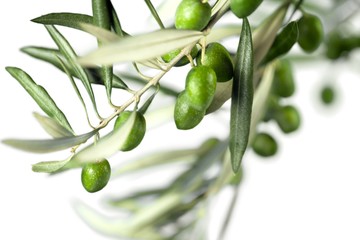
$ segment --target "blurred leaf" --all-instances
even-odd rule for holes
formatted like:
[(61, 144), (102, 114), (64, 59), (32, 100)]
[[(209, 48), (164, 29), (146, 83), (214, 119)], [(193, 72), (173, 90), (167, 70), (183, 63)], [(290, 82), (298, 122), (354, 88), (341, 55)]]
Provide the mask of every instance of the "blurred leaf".
[(268, 103), (268, 99), (273, 83), (275, 67), (273, 64), (268, 64), (270, 65), (267, 65), (264, 71), (263, 75), (254, 96), (253, 105), (252, 115), (251, 120), (251, 127), (250, 131), (249, 142), (252, 142), (254, 137), (256, 133), (256, 128), (258, 124), (262, 119), (265, 113), (266, 108)]
[(155, 92), (148, 98), (138, 111), (140, 113), (144, 115), (147, 111), (154, 99), (158, 92), (160, 88), (160, 86), (158, 83), (156, 86), (157, 88)]
[(189, 169), (182, 174), (172, 183), (167, 192), (162, 195), (153, 202), (140, 210), (130, 219), (128, 223), (130, 228), (135, 230), (144, 227), (146, 227), (167, 212), (180, 204), (189, 193), (201, 187), (204, 180), (204, 174), (223, 154), (228, 145), (228, 141), (220, 141), (216, 140), (216, 145), (208, 151), (204, 152), (194, 163)]
[(289, 2), (286, 2), (262, 22), (256, 29), (253, 33), (253, 37), (254, 59), (254, 66), (256, 67), (263, 59), (269, 50), (277, 34), (283, 23), (289, 4)]
[(148, 228), (144, 228), (133, 230), (128, 227), (127, 221), (107, 217), (103, 215), (81, 202), (77, 202), (73, 204), (75, 210), (80, 217), (91, 227), (95, 230), (107, 235), (114, 237), (130, 239), (139, 240), (164, 240), (163, 236), (158, 231), (150, 227)]
[(50, 135), (55, 138), (59, 138), (64, 137), (74, 136), (74, 134), (65, 128), (56, 121), (51, 118), (44, 116), (41, 115), (35, 112), (33, 114), (34, 116), (41, 125), (46, 132)]
[(100, 27), (90, 24), (81, 24), (81, 30), (82, 30), (94, 36), (100, 41), (104, 44), (109, 43), (107, 44), (114, 42), (119, 41), (123, 38), (110, 31)]
[(88, 146), (80, 151), (74, 156), (72, 161), (68, 164), (81, 165), (85, 163), (97, 161), (98, 159), (102, 159), (107, 158), (121, 149), (128, 137), (134, 124), (136, 111), (133, 111), (127, 121), (119, 128), (111, 132), (103, 137), (95, 143)]
[[(72, 67), (64, 57), (61, 52), (57, 49), (48, 48), (31, 46), (21, 48), (21, 51), (37, 59), (47, 62), (51, 64), (60, 70), (64, 72), (63, 68), (58, 60), (59, 57), (63, 62), (73, 77), (80, 79), (80, 77), (76, 71)], [(85, 69), (85, 72), (90, 76), (89, 79), (92, 84), (99, 84), (104, 85), (102, 78), (101, 80), (100, 68), (96, 67), (98, 68), (93, 68)], [(117, 76), (113, 74), (113, 79), (112, 86), (116, 88), (127, 89), (127, 85)]]
[(88, 15), (75, 13), (52, 13), (44, 15), (43, 15), (37, 18), (30, 20), (36, 23), (38, 23), (46, 25), (57, 25), (64, 26), (76, 29), (81, 30), (80, 23), (92, 24), (93, 22), (93, 17)]
[(122, 176), (123, 174), (146, 169), (167, 164), (171, 164), (178, 161), (186, 161), (191, 163), (198, 157), (203, 154), (204, 154), (212, 148), (218, 143), (218, 140), (214, 138), (210, 138), (203, 142), (200, 147), (195, 148), (176, 150), (172, 150), (160, 152), (156, 152), (152, 154), (146, 154), (145, 156), (135, 160), (132, 160), (127, 163), (121, 165), (117, 168), (113, 168), (112, 177)]
[(213, 28), (210, 33), (207, 37), (206, 39), (208, 43), (213, 42), (218, 42), (218, 41), (231, 36), (239, 36), (241, 31), (241, 25), (236, 24), (230, 24), (232, 25), (228, 25), (217, 27), (218, 28)]
[(141, 61), (151, 59), (162, 55), (174, 49), (184, 47), (188, 44), (198, 41), (203, 36), (202, 32), (187, 30), (162, 29), (161, 30), (136, 36), (127, 36), (116, 42), (110, 43), (79, 59), (79, 63), (86, 66), (92, 66), (98, 64), (110, 65), (117, 62), (130, 61)]
[(34, 172), (53, 173), (60, 170), (63, 167), (71, 160), (71, 157), (67, 159), (60, 161), (54, 161), (40, 162), (32, 165), (32, 169)]
[(77, 58), (76, 54), (66, 39), (60, 33), (54, 26), (50, 25), (45, 25), (45, 26), (49, 33), (52, 38), (59, 48), (60, 51), (67, 61), (71, 67), (70, 69), (74, 69), (72, 70), (76, 72), (76, 74), (82, 82), (90, 98), (96, 113), (98, 113), (96, 105), (95, 97), (88, 76), (85, 71), (80, 65), (76, 63), (76, 58)]
[(244, 154), (247, 147), (250, 131), (253, 97), (254, 92), (253, 83), (254, 61), (254, 54), (253, 50), (251, 29), (247, 18), (243, 18), (243, 25), (237, 52), (234, 72), (234, 76), (231, 101), (230, 139), (229, 149), (230, 148), (232, 167), (235, 174), (238, 171)]
[(22, 86), (36, 102), (43, 111), (50, 117), (56, 120), (60, 124), (68, 130), (68, 131), (73, 132), (73, 131), (70, 125), (62, 111), (58, 108), (56, 104), (45, 89), (41, 86), (36, 84), (28, 74), (22, 70), (18, 68), (14, 67), (6, 67), (6, 69)]
[(41, 140), (35, 139), (28, 140), (20, 139), (6, 139), (2, 141), (5, 144), (18, 149), (31, 152), (38, 153), (46, 153), (58, 151), (73, 147), (85, 142), (97, 132), (97, 130), (90, 131), (91, 132), (76, 136), (63, 137), (59, 138), (51, 139), (45, 139)]

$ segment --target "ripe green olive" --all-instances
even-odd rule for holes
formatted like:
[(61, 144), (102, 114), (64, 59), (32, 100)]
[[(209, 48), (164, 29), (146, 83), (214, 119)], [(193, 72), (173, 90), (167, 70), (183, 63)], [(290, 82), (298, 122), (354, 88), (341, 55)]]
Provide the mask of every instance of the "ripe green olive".
[(316, 50), (320, 45), (323, 40), (323, 35), (324, 35), (323, 31), (323, 26), (321, 21), (317, 16), (310, 14), (304, 14), (298, 21), (298, 26), (299, 32), (298, 43), (303, 50), (308, 53), (310, 53)]
[(274, 76), (273, 89), (274, 93), (279, 96), (284, 98), (289, 97), (293, 95), (295, 91), (295, 84), (293, 74), (293, 72), (291, 64), (289, 60), (284, 60), (284, 59), (279, 61), (276, 67)]
[[(181, 51), (181, 49), (176, 49), (162, 56), (162, 59), (167, 63), (171, 62)], [(189, 63), (189, 58), (188, 60), (187, 56), (185, 56), (181, 58), (174, 66), (178, 67), (183, 66)], [(191, 51), (190, 54), (192, 58), (195, 58), (197, 56), (198, 52), (198, 48), (195, 46), (194, 46)]]
[(232, 60), (230, 54), (224, 46), (219, 43), (213, 42), (215, 43), (211, 43), (206, 47), (204, 56), (203, 59), (200, 53), (196, 58), (196, 62), (198, 65), (202, 65), (207, 66), (211, 68), (215, 71), (218, 83), (219, 82), (224, 82), (229, 80), (232, 79), (234, 70)]
[(288, 105), (279, 108), (274, 117), (277, 123), (281, 130), (285, 133), (290, 133), (296, 131), (300, 126), (301, 121), (300, 114), (297, 109), (294, 106)]
[(183, 91), (178, 95), (175, 106), (174, 113), (174, 118), (176, 126), (178, 129), (185, 130), (191, 129), (198, 125), (201, 121), (203, 118), (205, 114), (205, 110), (199, 110), (195, 108), (190, 104), (189, 97), (186, 91)]
[(321, 99), (324, 104), (329, 105), (333, 103), (335, 98), (335, 92), (333, 87), (329, 85), (325, 85), (321, 90)]
[(278, 145), (276, 141), (272, 136), (267, 133), (261, 132), (263, 133), (257, 133), (252, 144), (252, 148), (256, 154), (261, 155), (259, 156), (267, 157), (274, 156), (276, 153), (278, 149)]
[(203, 111), (207, 109), (211, 103), (213, 99), (215, 92), (217, 79), (216, 74), (213, 69), (207, 66), (196, 66), (191, 69), (187, 75), (185, 89), (187, 93), (189, 102), (193, 107), (201, 111)]
[(262, 2), (264, 0), (230, 0), (230, 8), (233, 13), (239, 18), (244, 18), (248, 16), (254, 12)]
[[(137, 147), (141, 142), (145, 134), (146, 130), (146, 121), (144, 117), (140, 112), (136, 112), (135, 121), (133, 127), (130, 132), (130, 133), (123, 146), (122, 146), (120, 150), (125, 151), (129, 151)], [(131, 111), (123, 111), (116, 120), (114, 125), (114, 129), (117, 129), (124, 125), (132, 113)]]
[(200, 0), (182, 0), (177, 8), (175, 18), (175, 27), (178, 29), (201, 30), (207, 25), (210, 20), (211, 14), (211, 7), (208, 2), (204, 3)]
[(91, 163), (86, 164), (82, 169), (81, 176), (81, 181), (83, 186), (88, 192), (93, 193), (99, 191), (104, 188), (107, 184), (110, 178), (111, 174), (111, 168), (109, 162), (105, 159), (102, 160), (102, 161)]

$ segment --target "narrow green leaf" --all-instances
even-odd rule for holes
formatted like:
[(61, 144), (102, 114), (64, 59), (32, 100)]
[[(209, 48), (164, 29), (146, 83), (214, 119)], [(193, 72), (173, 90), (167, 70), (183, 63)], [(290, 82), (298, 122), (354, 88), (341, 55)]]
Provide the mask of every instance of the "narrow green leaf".
[(243, 18), (243, 25), (237, 52), (234, 73), (234, 77), (232, 90), (231, 107), (230, 134), (230, 145), (229, 143), (233, 171), (236, 173), (239, 169), (242, 159), (248, 144), (250, 130), (252, 109), (253, 97), (254, 92), (253, 85), (254, 57), (252, 39), (251, 29), (247, 18)]
[(75, 13), (49, 13), (51, 14), (44, 15), (37, 18), (30, 20), (36, 23), (38, 23), (46, 25), (58, 25), (72, 28), (76, 29), (81, 30), (80, 23), (93, 24), (93, 17), (88, 15)]
[(34, 116), (46, 132), (50, 135), (55, 138), (59, 138), (64, 137), (74, 136), (72, 132), (68, 131), (68, 130), (53, 119), (45, 116), (43, 116), (35, 112), (33, 114)]
[(63, 60), (59, 57), (58, 56), (58, 61), (59, 61), (62, 67), (69, 79), (80, 101), (85, 111), (88, 122), (89, 124), (90, 122), (88, 112), (86, 105), (80, 92), (71, 74), (70, 70), (66, 65)]
[(117, 35), (121, 37), (125, 36), (126, 34), (123, 30), (117, 13), (111, 1), (109, 1), (109, 3), (111, 10), (111, 23), (112, 27)]
[(152, 15), (162, 30), (163, 29), (165, 28), (156, 10), (151, 1), (152, 0), (145, 0), (145, 2), (147, 5)]
[(297, 42), (299, 33), (298, 28), (297, 21), (293, 21), (288, 24), (284, 28), (276, 37), (269, 51), (265, 57), (262, 62), (262, 64), (265, 64), (285, 54), (290, 51), (290, 50), (296, 42)]
[(99, 159), (107, 158), (121, 149), (128, 137), (134, 124), (136, 111), (133, 112), (123, 126), (111, 132), (105, 136), (95, 143), (83, 149), (74, 156), (71, 162), (75, 165), (81, 165), (88, 162), (93, 162)]
[(24, 71), (18, 68), (14, 67), (6, 67), (6, 69), (22, 86), (36, 102), (43, 111), (50, 117), (56, 120), (60, 124), (68, 130), (68, 131), (73, 132), (73, 131), (63, 112), (61, 111), (48, 93), (42, 86), (36, 84), (30, 76)]
[[(92, 0), (93, 20), (94, 25), (106, 30), (111, 30), (111, 13), (110, 9), (109, 2), (108, 0)], [(104, 83), (109, 103), (110, 101), (111, 103), (112, 81), (113, 69), (111, 65), (107, 67), (101, 67), (101, 77)], [(98, 41), (99, 46), (101, 46), (101, 42), (99, 38)]]
[(23, 139), (7, 139), (3, 140), (3, 143), (12, 147), (25, 151), (37, 153), (48, 153), (62, 150), (70, 148), (76, 146), (85, 142), (97, 132), (97, 130), (91, 131), (91, 132), (76, 136), (63, 137), (59, 138), (51, 139), (40, 139), (42, 140), (34, 139), (25, 140)]
[[(35, 58), (46, 62), (51, 64), (60, 70), (64, 72), (63, 68), (58, 60), (58, 56), (62, 60), (66, 67), (70, 72), (73, 77), (80, 79), (80, 77), (76, 71), (72, 67), (58, 49), (30, 46), (21, 48), (21, 51)], [(85, 70), (88, 75), (89, 75), (89, 79), (92, 84), (97, 84), (104, 85), (103, 81), (100, 74), (100, 68), (90, 68)], [(112, 85), (113, 87), (123, 89), (128, 89), (127, 85), (122, 81), (120, 77), (113, 75)]]
[(91, 53), (77, 60), (84, 66), (91, 66), (99, 64), (109, 65), (117, 62), (132, 61), (139, 61), (148, 60), (162, 55), (174, 49), (184, 47), (187, 45), (197, 41), (203, 36), (203, 32), (188, 30), (163, 29), (161, 30), (136, 36), (127, 36), (118, 41), (105, 45)]
[(60, 51), (65, 58), (67, 60), (71, 67), (76, 73), (76, 74), (82, 82), (90, 98), (94, 108), (97, 114), (98, 114), (95, 98), (92, 87), (91, 86), (89, 78), (86, 72), (85, 71), (76, 61), (77, 56), (75, 52), (69, 43), (64, 37), (54, 26), (50, 25), (45, 25), (45, 26), (49, 33), (52, 38), (59, 48)]
[(66, 165), (71, 159), (71, 157), (67, 159), (60, 161), (54, 161), (40, 162), (32, 165), (32, 169), (34, 172), (53, 173), (58, 171)]

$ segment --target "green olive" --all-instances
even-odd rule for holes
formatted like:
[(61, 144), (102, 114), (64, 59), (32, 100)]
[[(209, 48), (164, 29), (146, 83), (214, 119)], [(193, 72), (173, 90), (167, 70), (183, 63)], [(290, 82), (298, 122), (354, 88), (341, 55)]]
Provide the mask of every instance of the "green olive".
[(277, 123), (281, 130), (285, 133), (290, 133), (296, 131), (300, 126), (301, 121), (300, 114), (297, 109), (293, 106), (289, 105), (279, 108), (274, 117)]
[(257, 133), (252, 144), (252, 148), (256, 154), (257, 154), (264, 157), (268, 157), (273, 156), (276, 154), (278, 147), (278, 145), (276, 141), (272, 136), (267, 133)]
[(201, 111), (203, 111), (207, 109), (211, 103), (213, 99), (215, 92), (217, 79), (216, 74), (212, 68), (205, 66), (196, 66), (191, 69), (187, 75), (186, 80), (185, 90), (186, 90), (188, 96), (189, 102), (193, 107)]
[(290, 61), (288, 60), (284, 60), (284, 59), (279, 61), (276, 67), (274, 76), (273, 89), (274, 93), (283, 98), (289, 97), (293, 95), (295, 91), (295, 85), (292, 67)]
[[(162, 56), (162, 59), (167, 63), (171, 62), (181, 51), (181, 49), (176, 49)], [(187, 56), (185, 56), (181, 58), (174, 66), (178, 67), (183, 66), (189, 63), (189, 60)], [(195, 46), (194, 46), (191, 51), (190, 54), (192, 58), (195, 58), (197, 56), (198, 52), (198, 48)]]
[(219, 43), (213, 42), (215, 43), (211, 43), (206, 47), (204, 57), (200, 54), (197, 56), (196, 61), (198, 65), (202, 65), (207, 66), (211, 68), (215, 71), (218, 83), (219, 82), (224, 82), (229, 80), (232, 79), (234, 70), (232, 60), (230, 54), (224, 46)]
[(107, 184), (110, 178), (111, 174), (111, 168), (109, 162), (105, 159), (102, 160), (102, 161), (91, 163), (86, 164), (82, 169), (81, 176), (81, 181), (83, 186), (88, 192), (93, 193), (99, 191), (104, 188)]
[(298, 21), (298, 26), (299, 32), (298, 43), (303, 50), (308, 53), (310, 53), (316, 50), (320, 45), (323, 40), (323, 35), (324, 35), (323, 31), (323, 26), (321, 21), (317, 16), (310, 14), (304, 14)]
[(210, 20), (211, 14), (211, 7), (208, 2), (204, 3), (200, 0), (182, 0), (177, 8), (175, 18), (175, 27), (178, 29), (201, 30), (207, 25)]
[(204, 110), (202, 111), (195, 108), (190, 104), (189, 97), (186, 91), (183, 91), (178, 95), (175, 106), (174, 113), (174, 118), (176, 126), (179, 129), (186, 130), (191, 129), (198, 125), (201, 121), (205, 115), (205, 111)]
[(239, 18), (244, 18), (248, 16), (254, 12), (259, 6), (262, 2), (264, 0), (230, 0), (230, 8), (233, 13)]
[(325, 86), (321, 89), (321, 99), (324, 104), (329, 105), (333, 103), (335, 98), (335, 92), (333, 87), (329, 85)]
[[(146, 130), (146, 121), (144, 117), (140, 112), (136, 112), (135, 121), (133, 127), (130, 132), (130, 133), (123, 146), (122, 146), (120, 150), (125, 151), (129, 151), (137, 147), (141, 142), (145, 134)], [(123, 111), (116, 120), (114, 125), (114, 129), (117, 129), (124, 125), (132, 113), (131, 111)]]

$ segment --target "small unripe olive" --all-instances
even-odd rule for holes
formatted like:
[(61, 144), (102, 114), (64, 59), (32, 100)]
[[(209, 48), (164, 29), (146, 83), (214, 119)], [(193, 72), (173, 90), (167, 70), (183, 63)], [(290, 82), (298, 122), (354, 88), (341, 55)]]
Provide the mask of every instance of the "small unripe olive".
[(211, 14), (211, 7), (208, 2), (204, 3), (200, 0), (182, 0), (177, 8), (175, 18), (175, 27), (178, 29), (201, 30), (207, 25), (210, 20)]
[(277, 65), (275, 71), (274, 77), (273, 88), (274, 93), (281, 97), (285, 97), (283, 98), (289, 97), (293, 95), (295, 91), (295, 84), (294, 80), (292, 67), (290, 61), (286, 60), (281, 60)]
[(274, 117), (277, 123), (281, 130), (285, 133), (290, 133), (296, 131), (300, 126), (301, 121), (300, 114), (297, 109), (293, 106), (289, 105), (279, 108)]
[(254, 12), (259, 6), (262, 2), (264, 0), (230, 0), (230, 8), (233, 13), (239, 18), (244, 18), (248, 16)]
[[(171, 62), (181, 51), (181, 49), (176, 49), (162, 56), (162, 59), (167, 63)], [(185, 56), (181, 58), (174, 66), (181, 67), (179, 66), (183, 66), (189, 63), (189, 58), (188, 60), (187, 56)], [(197, 56), (198, 52), (198, 48), (195, 46), (194, 46), (191, 51), (190, 54), (192, 58), (195, 58)]]
[[(133, 126), (128, 137), (123, 145), (120, 150), (125, 151), (129, 151), (137, 147), (141, 142), (145, 134), (146, 130), (146, 121), (144, 117), (140, 112), (136, 112), (134, 125)], [(116, 120), (114, 125), (114, 129), (117, 129), (124, 125), (132, 113), (131, 111), (123, 111)]]
[(329, 105), (333, 103), (335, 98), (335, 92), (333, 87), (328, 85), (326, 86), (324, 86), (321, 90), (321, 99), (324, 104)]
[(230, 54), (224, 46), (219, 43), (213, 42), (215, 43), (211, 43), (206, 47), (204, 56), (202, 59), (202, 54), (199, 54), (196, 59), (197, 64), (207, 66), (211, 68), (215, 71), (218, 83), (219, 82), (224, 82), (229, 80), (232, 79), (233, 75), (233, 65), (232, 60)]
[(103, 160), (99, 162), (89, 163), (85, 165), (82, 169), (81, 176), (81, 181), (83, 186), (88, 192), (93, 193), (99, 191), (104, 188), (107, 184), (110, 178), (111, 174), (111, 168), (109, 162), (105, 159), (103, 159)]
[(255, 153), (261, 156), (265, 157), (269, 157), (275, 155), (277, 151), (278, 147), (276, 140), (270, 135), (267, 133), (257, 133), (252, 144), (252, 147)]
[(303, 50), (308, 53), (310, 53), (316, 50), (320, 45), (323, 40), (323, 35), (324, 35), (323, 31), (323, 26), (321, 21), (317, 16), (310, 14), (304, 14), (298, 21), (298, 26), (299, 32), (298, 43)]
[(216, 74), (212, 68), (205, 66), (196, 66), (191, 69), (187, 75), (186, 80), (185, 91), (187, 92), (189, 103), (195, 108), (201, 111), (203, 111), (207, 109), (211, 103), (215, 94), (217, 78), (216, 79)]
[(198, 125), (201, 121), (203, 118), (205, 114), (205, 110), (199, 110), (195, 108), (190, 104), (189, 97), (186, 91), (183, 91), (178, 95), (175, 106), (174, 113), (174, 118), (176, 126), (178, 129), (185, 130), (191, 129)]

